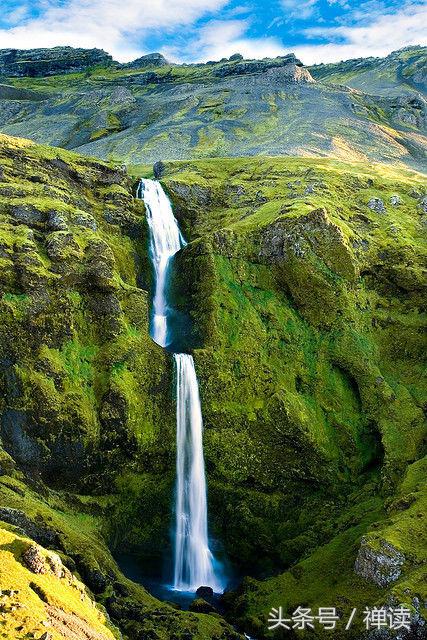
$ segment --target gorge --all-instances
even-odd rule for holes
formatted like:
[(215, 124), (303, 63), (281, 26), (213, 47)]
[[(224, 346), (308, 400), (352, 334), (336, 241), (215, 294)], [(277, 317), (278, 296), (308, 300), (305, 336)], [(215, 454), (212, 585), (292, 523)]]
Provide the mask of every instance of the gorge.
[[(207, 506), (205, 471), (203, 448), (203, 425), (197, 377), (192, 356), (184, 353), (173, 353), (176, 371), (176, 438), (177, 444), (175, 518), (174, 547), (175, 548), (173, 590), (195, 593), (199, 587), (210, 587), (215, 593), (221, 593), (224, 588), (214, 570), (214, 559), (208, 544)], [(162, 347), (167, 347), (171, 342), (168, 317), (172, 311), (168, 303), (169, 277), (173, 257), (186, 243), (180, 231), (169, 201), (160, 184), (151, 180), (141, 180), (137, 190), (137, 196), (144, 200), (147, 211), (147, 220), (150, 231), (150, 252), (154, 274), (154, 287), (151, 335), (154, 341)]]

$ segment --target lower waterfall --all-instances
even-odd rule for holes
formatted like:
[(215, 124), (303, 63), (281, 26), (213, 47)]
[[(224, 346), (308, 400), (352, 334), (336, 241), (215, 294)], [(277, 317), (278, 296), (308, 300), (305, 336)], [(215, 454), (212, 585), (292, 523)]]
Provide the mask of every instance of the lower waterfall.
[[(207, 518), (207, 495), (203, 448), (203, 425), (198, 383), (192, 355), (182, 353), (173, 353), (176, 370), (176, 442), (177, 446), (174, 554), (174, 567), (173, 590), (193, 592), (200, 586), (209, 586), (217, 593), (224, 591), (221, 580), (215, 573), (215, 560), (209, 548)], [(154, 272), (153, 314), (150, 331), (153, 341), (166, 348), (171, 342), (168, 323), (170, 308), (168, 304), (168, 275), (171, 259), (186, 244), (173, 213), (171, 205), (160, 184), (152, 180), (141, 180), (136, 196), (143, 199), (147, 210), (147, 218), (150, 234), (150, 255)]]

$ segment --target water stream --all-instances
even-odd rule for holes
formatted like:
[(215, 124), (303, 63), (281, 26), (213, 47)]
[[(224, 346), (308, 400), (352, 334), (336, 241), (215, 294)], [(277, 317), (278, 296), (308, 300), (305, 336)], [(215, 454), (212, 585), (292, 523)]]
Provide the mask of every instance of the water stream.
[[(209, 547), (207, 519), (207, 495), (203, 449), (203, 425), (198, 383), (193, 357), (185, 353), (173, 353), (176, 371), (176, 441), (177, 445), (173, 590), (193, 593), (201, 586), (210, 586), (217, 594), (225, 590), (221, 578), (215, 571), (216, 562)], [(141, 180), (137, 194), (145, 203), (150, 234), (150, 253), (154, 274), (153, 310), (150, 331), (152, 339), (162, 347), (168, 347), (173, 342), (168, 320), (172, 311), (168, 303), (168, 288), (171, 262), (175, 254), (186, 244), (173, 213), (171, 205), (159, 182), (151, 180)]]

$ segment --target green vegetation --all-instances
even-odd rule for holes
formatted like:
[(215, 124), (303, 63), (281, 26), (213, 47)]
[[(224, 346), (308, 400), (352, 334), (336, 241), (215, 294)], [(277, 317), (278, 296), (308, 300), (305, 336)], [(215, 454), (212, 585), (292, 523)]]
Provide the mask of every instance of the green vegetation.
[[(405, 570), (391, 592), (397, 602), (425, 601), (425, 555), (425, 496), (415, 493), (411, 510), (391, 506), (406, 468), (409, 479), (423, 454), (426, 426), (423, 411), (427, 398), (423, 361), (425, 314), (426, 257), (424, 200), (427, 186), (424, 176), (387, 167), (309, 159), (225, 159), (167, 164), (163, 180), (190, 243), (177, 259), (175, 283), (177, 305), (192, 318), (196, 363), (201, 384), (205, 424), (205, 454), (210, 476), (210, 499), (216, 531), (231, 557), (250, 573), (263, 576), (291, 567), (284, 575), (260, 583), (247, 581), (233, 599), (231, 619), (238, 618), (257, 637), (264, 637), (268, 609), (283, 604), (288, 612), (303, 602), (314, 607), (339, 602), (351, 606), (381, 605), (387, 597), (382, 590), (355, 575), (353, 567), (362, 535), (367, 535), (368, 545), (377, 550), (375, 541), (386, 540), (406, 556)], [(379, 213), (372, 208), (380, 201), (384, 204)]]
[[(412, 170), (316, 158), (208, 158), (164, 164), (163, 181), (189, 245), (176, 256), (172, 287), (186, 348), (193, 350), (200, 383), (205, 425), (204, 440), (212, 532), (239, 573), (249, 577), (225, 599), (226, 619), (259, 638), (267, 637), (266, 620), (270, 607), (339, 606), (343, 616), (352, 608), (402, 602), (425, 616), (425, 501), (425, 408), (427, 400), (423, 361), (425, 313), (425, 177)], [(15, 630), (5, 626), (6, 639), (40, 631), (50, 606), (77, 617), (106, 637), (140, 638), (233, 640), (239, 636), (220, 616), (179, 611), (157, 600), (122, 575), (111, 553), (130, 552), (146, 570), (158, 569), (168, 554), (175, 458), (173, 375), (170, 357), (148, 338), (150, 273), (144, 205), (132, 197), (138, 175), (153, 175), (147, 163), (132, 167), (133, 180), (121, 167), (1, 135), (0, 227), (0, 393), (2, 414), (0, 460), (0, 566), (0, 589), (19, 589), (18, 602), (34, 610), (34, 616), (19, 610)], [(83, 586), (81, 602), (66, 579), (50, 574), (32, 575), (21, 558), (31, 538), (40, 544), (46, 557), (54, 550)], [(385, 587), (379, 587), (374, 567), (386, 544), (404, 559), (398, 575)], [(221, 149), (221, 138), (208, 128), (203, 144)], [(277, 102), (266, 96), (273, 119)], [(206, 100), (206, 111), (223, 108)], [(354, 573), (356, 557), (363, 568)]]
[(410, 46), (393, 52), (384, 58), (362, 58), (337, 63), (321, 64), (310, 67), (311, 72), (315, 78), (325, 82), (345, 85), (362, 91), (367, 94), (391, 96), (395, 95), (414, 94), (426, 91), (425, 77), (423, 73), (426, 63), (426, 48), (419, 46)]

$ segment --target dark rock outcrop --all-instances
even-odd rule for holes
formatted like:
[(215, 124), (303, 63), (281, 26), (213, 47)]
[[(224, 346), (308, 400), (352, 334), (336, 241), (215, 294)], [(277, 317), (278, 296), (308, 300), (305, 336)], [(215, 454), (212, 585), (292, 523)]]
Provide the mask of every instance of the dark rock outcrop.
[(47, 526), (42, 522), (35, 522), (28, 517), (25, 513), (17, 509), (6, 507), (0, 507), (0, 520), (16, 527), (24, 534), (31, 538), (40, 544), (47, 547), (52, 546), (58, 546), (59, 542), (57, 532)]
[(153, 166), (153, 170), (154, 176), (157, 180), (161, 178), (164, 173), (165, 169), (165, 164), (161, 161), (157, 161)]
[(287, 80), (291, 82), (314, 82), (313, 78), (308, 70), (304, 68), (303, 64), (293, 53), (289, 55), (273, 59), (263, 60), (253, 60), (249, 61), (234, 57), (219, 67), (214, 71), (214, 75), (222, 78), (230, 76), (265, 73), (272, 70), (276, 70), (280, 69), (285, 75)]
[(27, 101), (34, 101), (43, 100), (44, 96), (40, 93), (31, 90), (18, 88), (5, 84), (0, 84), (0, 100)]
[(9, 77), (32, 77), (47, 76), (59, 74), (81, 72), (92, 66), (100, 65), (109, 66), (114, 64), (112, 56), (100, 49), (83, 49), (68, 47), (57, 47), (53, 48), (45, 48), (24, 50), (14, 49), (0, 49), (0, 74)]
[(405, 561), (405, 556), (386, 540), (380, 540), (380, 547), (378, 550), (368, 543), (367, 538), (362, 538), (360, 548), (355, 563), (355, 572), (359, 575), (381, 587), (385, 588), (400, 577), (403, 565)]
[(125, 68), (133, 69), (149, 67), (159, 67), (166, 66), (171, 64), (161, 53), (153, 53), (147, 54), (121, 66)]
[(208, 597), (209, 598), (213, 596), (213, 590), (211, 587), (207, 586), (201, 586), (196, 590), (196, 595), (200, 598), (204, 598)]

